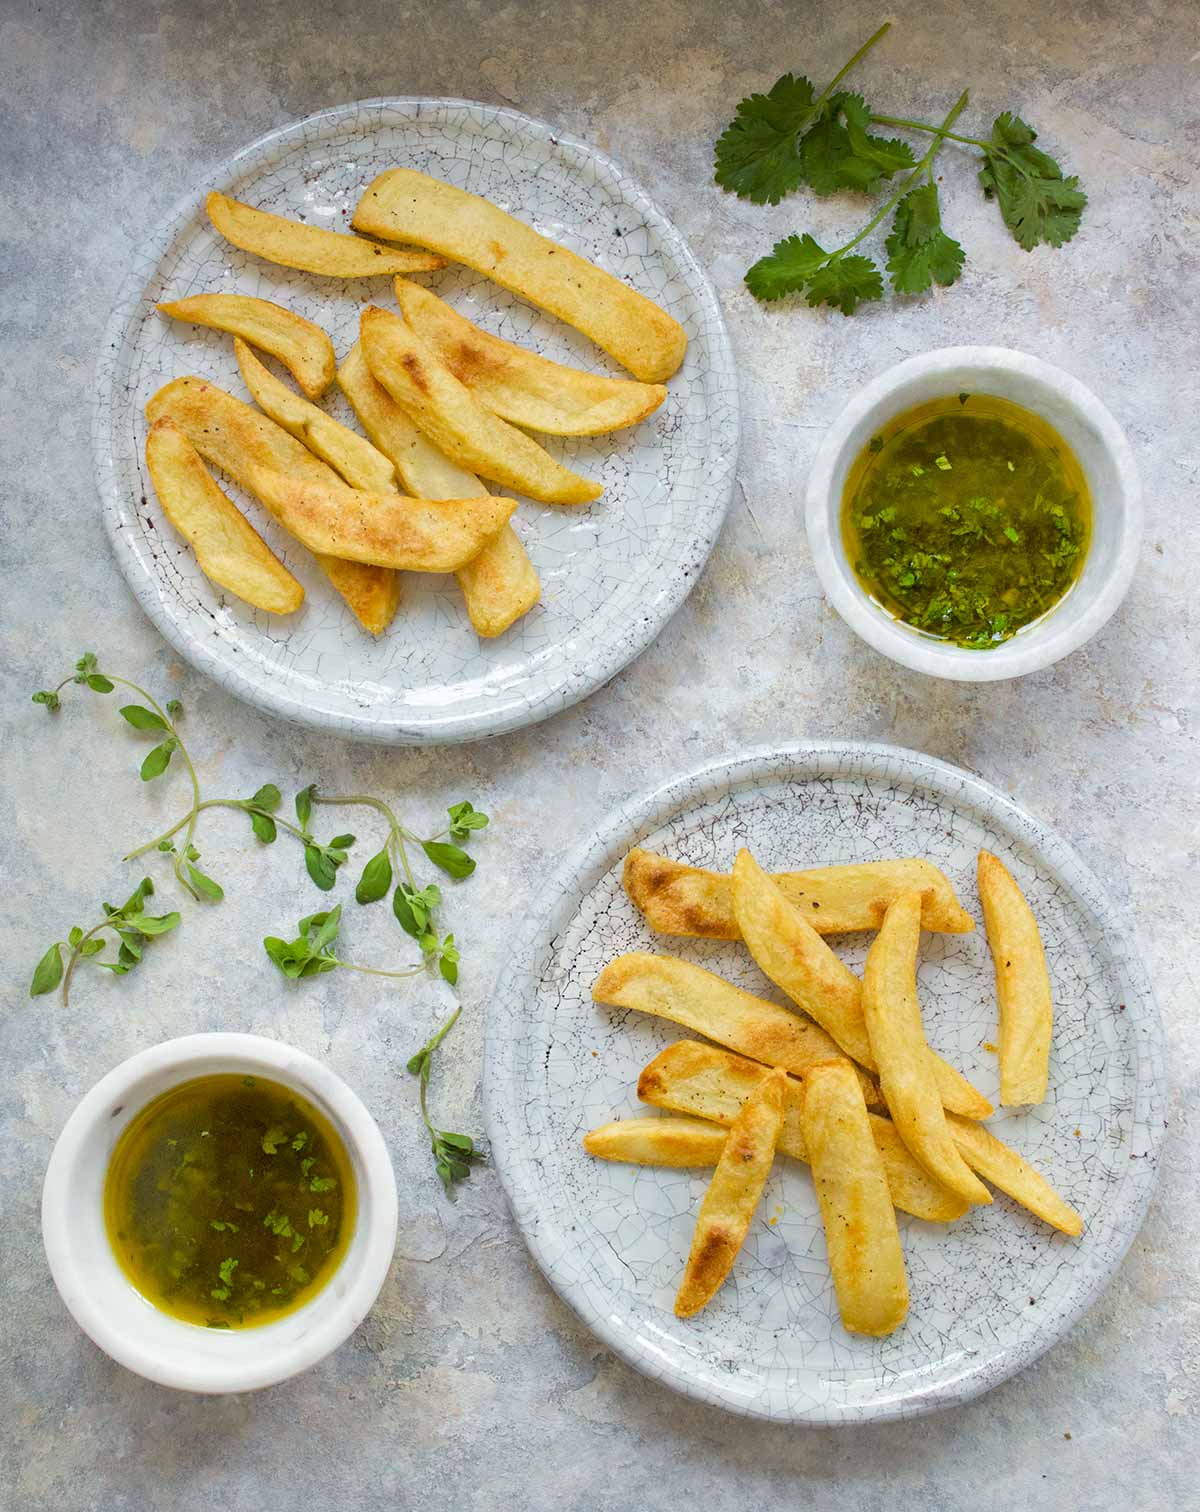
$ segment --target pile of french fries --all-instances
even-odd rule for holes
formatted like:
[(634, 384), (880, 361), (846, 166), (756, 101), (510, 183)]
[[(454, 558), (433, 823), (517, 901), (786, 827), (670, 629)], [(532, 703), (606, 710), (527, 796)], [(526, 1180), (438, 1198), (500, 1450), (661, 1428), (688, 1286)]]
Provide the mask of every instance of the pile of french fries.
[[(400, 314), (372, 305), (362, 310), (358, 340), (339, 364), (332, 342), (321, 327), (272, 301), (229, 293), (200, 294), (157, 306), (168, 317), (232, 334), (239, 368), (256, 408), (197, 377), (182, 377), (160, 389), (148, 403), (147, 466), (166, 517), (191, 544), (204, 574), (235, 596), (269, 613), (289, 614), (303, 602), (303, 589), (209, 474), (213, 465), (255, 496), (282, 527), (309, 550), (364, 628), (375, 635), (388, 628), (401, 600), (400, 572), (455, 573), (475, 632), (486, 638), (501, 634), (540, 600), (540, 579), (510, 522), (516, 501), (487, 492), (483, 478), (546, 504), (575, 507), (600, 497), (601, 486), (563, 466), (526, 432), (585, 437), (633, 426), (658, 409), (686, 350), (686, 334), (677, 322), (642, 294), (486, 201), (414, 170), (394, 169), (368, 186), (352, 219), (356, 230), (425, 249), (403, 248), (295, 222), (211, 192), (205, 204), (212, 224), (231, 244), (277, 264), (339, 279), (392, 275)], [(548, 360), (483, 331), (406, 275), (443, 268), (449, 259), (468, 265), (589, 336), (634, 375), (633, 379), (606, 378)], [(317, 404), (336, 378), (366, 435), (342, 425)], [(277, 358), (296, 381), (299, 393), (264, 366), (255, 351)]]
[[(975, 928), (944, 874), (925, 859), (906, 858), (769, 875), (744, 848), (727, 876), (636, 848), (624, 862), (625, 891), (653, 929), (663, 934), (743, 941), (755, 963), (793, 1005), (786, 1008), (742, 990), (703, 968), (674, 957), (640, 952), (621, 956), (605, 967), (592, 988), (595, 1001), (664, 1018), (712, 1041), (682, 1040), (661, 1052), (642, 1070), (637, 1089), (640, 1100), (679, 1116), (621, 1119), (588, 1132), (583, 1147), (597, 1158), (663, 1167), (714, 1167), (675, 1304), (677, 1316), (692, 1317), (712, 1299), (729, 1273), (750, 1227), (776, 1152), (810, 1166), (842, 1322), (848, 1332), (884, 1337), (905, 1322), (910, 1298), (895, 1210), (935, 1223), (949, 1223), (992, 1198), (983, 1178), (1062, 1233), (1077, 1237), (1083, 1220), (1037, 1172), (982, 1124), (993, 1106), (926, 1042), (916, 980), (920, 930), (966, 933)], [(1045, 1099), (1053, 1018), (1048, 971), (1036, 920), (1012, 875), (986, 850), (978, 858), (978, 884), (996, 979), (1002, 1104), (1029, 1106)], [(875, 930), (861, 981), (834, 953), (825, 935)]]

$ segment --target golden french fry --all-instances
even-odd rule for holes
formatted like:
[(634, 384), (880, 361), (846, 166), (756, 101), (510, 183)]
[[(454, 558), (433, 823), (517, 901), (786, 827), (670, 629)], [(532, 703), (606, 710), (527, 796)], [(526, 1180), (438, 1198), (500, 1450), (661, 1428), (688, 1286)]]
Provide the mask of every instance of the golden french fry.
[(516, 506), (510, 498), (485, 494), (479, 498), (443, 501), (414, 499), (394, 493), (377, 494), (354, 489), (340, 483), (334, 487), (308, 482), (268, 468), (250, 467), (245, 483), (286, 529), (310, 549), (351, 560), (369, 562), (399, 570), (451, 573), (472, 558), (506, 523)]
[(802, 1120), (843, 1327), (848, 1331), (881, 1338), (895, 1331), (908, 1315), (909, 1297), (903, 1254), (885, 1171), (872, 1134), (860, 1087), (845, 1061), (816, 1065), (806, 1074)]
[[(391, 460), (406, 491), (414, 497), (437, 499), (474, 496), (484, 491), (475, 475), (458, 467), (433, 445), (371, 373), (357, 341), (338, 369), (338, 383), (376, 447)], [(541, 591), (538, 575), (510, 523), (456, 574), (474, 630), (483, 637), (497, 637), (538, 602)]]
[(614, 1121), (590, 1131), (583, 1138), (584, 1149), (593, 1156), (610, 1161), (679, 1168), (716, 1166), (726, 1143), (727, 1130), (715, 1123), (695, 1118), (659, 1118), (641, 1117)]
[[(593, 987), (593, 1000), (607, 1005), (636, 1009), (682, 1025), (765, 1065), (780, 1067), (795, 1074), (802, 1074), (810, 1064), (839, 1056), (836, 1045), (823, 1029), (802, 1016), (746, 992), (698, 966), (670, 957), (637, 952), (617, 957), (602, 970)], [(878, 1099), (878, 1092), (860, 1072), (867, 1095)]]
[(195, 448), (174, 422), (164, 417), (151, 425), (146, 442), (146, 464), (165, 515), (193, 547), (199, 566), (210, 580), (256, 608), (282, 615), (296, 610), (304, 599), (304, 590), (211, 477)]
[(484, 407), (424, 342), (396, 314), (370, 306), (361, 314), (360, 333), (364, 356), (375, 378), (437, 447), (460, 466), (545, 503), (582, 504), (598, 498), (603, 488), (562, 466), (529, 437)]
[(988, 940), (993, 958), (999, 1014), (1000, 1101), (1005, 1105), (1039, 1104), (1046, 1098), (1053, 1013), (1049, 976), (1038, 924), (1016, 881), (995, 855), (983, 850), (978, 855), (977, 878)]
[(231, 244), (273, 263), (291, 268), (342, 278), (351, 278), (437, 270), (445, 265), (444, 259), (429, 252), (390, 248), (361, 237), (294, 221), (241, 203), (214, 190), (206, 196), (206, 209), (213, 226)]
[(773, 1162), (783, 1111), (784, 1071), (770, 1071), (749, 1097), (728, 1131), (726, 1142), (700, 1210), (691, 1248), (675, 1304), (675, 1314), (683, 1319), (694, 1316), (710, 1301), (725, 1280), (744, 1241)]
[(922, 901), (919, 892), (902, 893), (889, 906), (882, 925), (869, 950), (863, 980), (863, 1009), (886, 1103), (898, 1131), (917, 1161), (938, 1181), (970, 1202), (987, 1204), (992, 1196), (966, 1165), (949, 1132), (934, 1073), (932, 1057), (925, 1038), (916, 986), (916, 968)]
[(948, 1114), (947, 1122), (958, 1149), (968, 1164), (979, 1174), (1037, 1216), (1066, 1234), (1076, 1238), (1083, 1230), (1082, 1218), (1033, 1167), (983, 1125)]
[[(246, 488), (252, 467), (273, 468), (310, 482), (340, 486), (337, 474), (274, 421), (212, 384), (195, 377), (184, 377), (166, 384), (148, 402), (145, 413), (151, 422), (166, 416), (174, 420), (203, 458)], [(387, 628), (398, 606), (400, 579), (396, 573), (380, 567), (317, 553), (316, 558), (327, 578), (367, 631), (377, 635)]]
[[(862, 1006), (861, 984), (746, 849), (742, 849), (734, 862), (731, 891), (736, 922), (751, 955), (767, 977), (801, 1009), (823, 1027), (845, 1053), (872, 1072), (876, 1068)], [(933, 1053), (934, 1076), (944, 1106), (970, 1118), (984, 1118), (994, 1111), (991, 1104), (953, 1067)]]
[(682, 326), (653, 302), (606, 271), (542, 235), (484, 199), (414, 170), (399, 168), (381, 174), (368, 186), (351, 219), (354, 229), (421, 245), (475, 269), (583, 332), (643, 382), (663, 382), (680, 367), (688, 341)]
[(320, 327), (278, 304), (250, 296), (215, 293), (197, 295), (177, 301), (158, 303), (157, 310), (176, 319), (228, 332), (275, 356), (292, 372), (306, 395), (313, 400), (318, 397), (330, 386), (337, 368), (332, 342)]
[[(638, 1081), (638, 1098), (654, 1106), (728, 1126), (739, 1113), (747, 1097), (767, 1072), (762, 1065), (716, 1047), (693, 1041), (680, 1041), (666, 1048), (643, 1069)], [(950, 1222), (964, 1214), (970, 1204), (934, 1181), (913, 1158), (889, 1119), (870, 1113), (871, 1130), (879, 1150), (895, 1207), (929, 1222)], [(785, 1090), (784, 1115), (777, 1147), (781, 1153), (806, 1163), (809, 1157), (801, 1125), (802, 1082), (789, 1077)]]
[(554, 435), (597, 435), (634, 425), (657, 409), (666, 398), (666, 387), (595, 375), (548, 360), (482, 330), (424, 287), (398, 276), (394, 283), (401, 310), (410, 327), (438, 354), (452, 373), (488, 408), (512, 424)]
[(355, 488), (380, 493), (397, 491), (396, 472), (391, 462), (366, 439), (343, 425), (281, 382), (261, 363), (241, 338), (235, 338), (234, 347), (241, 372), (251, 395), (267, 415), (334, 468), (346, 482)]
[[(913, 857), (773, 874), (773, 880), (819, 935), (878, 929), (889, 902), (903, 891), (918, 889), (923, 895), (922, 927), (932, 932), (966, 933), (974, 930), (974, 922), (958, 903), (947, 877), (929, 862)], [(652, 928), (661, 933), (732, 940), (739, 937), (728, 875), (686, 865), (637, 847), (626, 857), (623, 880), (626, 892)]]

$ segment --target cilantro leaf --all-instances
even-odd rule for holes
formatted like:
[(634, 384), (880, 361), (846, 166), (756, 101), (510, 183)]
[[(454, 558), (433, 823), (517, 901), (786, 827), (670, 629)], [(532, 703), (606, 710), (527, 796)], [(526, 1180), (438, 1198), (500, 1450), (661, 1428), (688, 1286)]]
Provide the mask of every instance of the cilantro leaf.
[(844, 117), (852, 156), (842, 165), (843, 184), (850, 188), (875, 189), (882, 178), (915, 166), (915, 160), (911, 147), (901, 139), (878, 137), (869, 133), (870, 112), (862, 96), (857, 94), (842, 94), (837, 97), (837, 104)]
[(887, 267), (895, 290), (901, 293), (919, 293), (929, 288), (934, 281), (943, 286), (953, 284), (960, 275), (964, 259), (962, 246), (942, 230), (936, 184), (926, 183), (910, 191), (897, 205), (893, 227), (885, 243), (889, 256)]
[(833, 114), (826, 114), (802, 138), (799, 151), (805, 178), (817, 196), (828, 196), (844, 186), (843, 169), (853, 155), (848, 131)]
[(882, 278), (874, 263), (864, 256), (852, 255), (829, 261), (810, 277), (806, 293), (807, 303), (813, 307), (823, 303), (839, 309), (847, 316), (853, 313), (860, 303), (881, 299), (883, 294)]
[(758, 260), (745, 274), (745, 283), (755, 297), (765, 301), (772, 301), (800, 291), (808, 280), (827, 259), (829, 255), (808, 233), (802, 236), (794, 234), (776, 243), (770, 254)]
[(806, 77), (789, 74), (782, 76), (766, 95), (756, 93), (738, 103), (735, 118), (718, 139), (715, 150), (715, 180), (717, 184), (756, 204), (776, 204), (788, 193), (805, 183), (805, 171), (797, 146), (797, 137), (813, 117), (814, 87)]
[(1076, 176), (1064, 177), (1060, 166), (1052, 157), (1033, 146), (1037, 133), (1019, 117), (1005, 111), (995, 119), (980, 173), (980, 181), (985, 197), (997, 199), (1003, 220), (1020, 246), (1027, 251), (1042, 243), (1058, 247), (1076, 235), (1087, 200)]

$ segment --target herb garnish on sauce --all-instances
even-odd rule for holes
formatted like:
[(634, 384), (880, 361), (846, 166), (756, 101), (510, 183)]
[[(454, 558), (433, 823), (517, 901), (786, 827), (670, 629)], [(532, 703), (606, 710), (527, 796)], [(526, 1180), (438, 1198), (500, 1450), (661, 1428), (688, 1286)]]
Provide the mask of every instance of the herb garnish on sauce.
[(874, 599), (892, 614), (927, 634), (973, 649), (991, 649), (1049, 611), (1063, 598), (1081, 570), (1090, 534), (1090, 498), (1081, 468), (1064, 441), (1040, 417), (1003, 399), (958, 393), (904, 412), (871, 439), (851, 470), (843, 493), (842, 526), (846, 552), (857, 576)]

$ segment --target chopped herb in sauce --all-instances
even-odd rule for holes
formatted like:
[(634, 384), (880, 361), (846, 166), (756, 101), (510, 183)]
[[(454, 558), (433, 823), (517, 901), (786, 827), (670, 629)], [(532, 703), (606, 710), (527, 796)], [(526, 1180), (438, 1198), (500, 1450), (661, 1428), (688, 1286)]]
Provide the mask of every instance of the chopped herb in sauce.
[(858, 578), (880, 606), (924, 633), (973, 649), (988, 649), (1003, 642), (1053, 608), (1069, 590), (1082, 568), (1090, 536), (1090, 498), (1081, 468), (1064, 441), (1038, 416), (1012, 403), (989, 396), (960, 393), (904, 412), (873, 437), (849, 473), (843, 496), (842, 527), (846, 552)]
[(125, 1130), (110, 1161), (104, 1196), (106, 1227), (116, 1258), (137, 1289), (155, 1306), (181, 1320), (212, 1328), (247, 1327), (269, 1322), (307, 1302), (328, 1280), (343, 1257), (355, 1222), (355, 1188), (345, 1147), (323, 1116), (287, 1087), (260, 1078), (220, 1075), (189, 1081), (150, 1103)]

